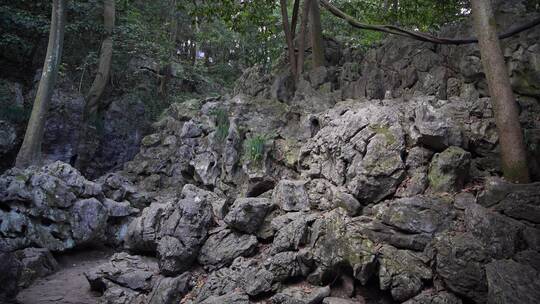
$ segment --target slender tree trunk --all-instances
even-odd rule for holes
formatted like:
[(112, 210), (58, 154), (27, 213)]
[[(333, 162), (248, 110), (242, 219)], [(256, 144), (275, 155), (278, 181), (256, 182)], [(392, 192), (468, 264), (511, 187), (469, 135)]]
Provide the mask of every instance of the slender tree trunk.
[(318, 1), (311, 1), (311, 37), (312, 48), (313, 64), (313, 69), (325, 65), (325, 56), (324, 43), (322, 35), (322, 30), (319, 3)]
[(299, 38), (298, 36), (299, 42), (299, 51), (298, 58), (297, 73), (297, 77), (296, 81), (298, 81), (299, 76), (302, 74), (304, 66), (305, 49), (306, 35), (306, 30), (309, 18), (309, 12), (311, 5), (312, 0), (304, 0), (304, 4), (302, 13), (302, 17)]
[(294, 46), (291, 31), (289, 24), (287, 9), (287, 0), (280, 0), (281, 11), (282, 15), (282, 23), (288, 49), (289, 58), (289, 62), (291, 71), (296, 80), (297, 77), (296, 62)]
[(496, 123), (498, 129), (503, 171), (504, 177), (511, 182), (521, 183), (525, 183), (529, 182), (529, 178), (526, 155), (526, 151), (521, 126), (519, 120), (519, 113), (518, 106), (512, 91), (508, 71), (504, 59), (497, 33), (497, 27), (493, 11), (491, 4), (491, 0), (472, 0), (472, 13), (475, 29), (477, 33), (482, 61), (486, 76), (493, 105)]
[(299, 8), (300, 4), (300, 0), (295, 0), (293, 6), (293, 11), (291, 25), (291, 33), (294, 41), (294, 37), (296, 36), (296, 31), (298, 19)]
[(113, 38), (115, 23), (115, 0), (104, 0), (103, 5), (103, 12), (105, 35), (101, 48), (97, 72), (91, 87), (86, 97), (86, 102), (83, 115), (83, 120), (80, 135), (79, 142), (77, 146), (77, 156), (75, 159), (75, 166), (81, 170), (85, 170), (87, 165), (93, 156), (97, 148), (98, 131), (96, 126), (90, 126), (91, 123), (97, 123), (97, 114), (101, 104), (101, 98), (110, 78), (113, 50)]
[(53, 92), (60, 63), (62, 54), (66, 16), (66, 0), (54, 0), (52, 11), (50, 31), (47, 52), (44, 64), (41, 78), (36, 95), (30, 119), (28, 124), (23, 142), (16, 159), (16, 167), (23, 168), (32, 165), (40, 165), (41, 161), (41, 147), (48, 108)]
[(110, 76), (111, 67), (113, 50), (113, 35), (115, 23), (115, 0), (104, 0), (104, 27), (106, 35), (102, 43), (97, 74), (86, 97), (85, 115), (85, 119), (87, 122), (89, 118), (97, 113), (99, 107), (99, 103)]

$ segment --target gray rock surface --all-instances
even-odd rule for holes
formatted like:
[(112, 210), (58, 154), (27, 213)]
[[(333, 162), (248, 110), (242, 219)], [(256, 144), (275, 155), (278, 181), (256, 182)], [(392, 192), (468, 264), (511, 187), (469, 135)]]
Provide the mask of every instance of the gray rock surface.
[[(0, 213), (0, 218), (2, 222), (0, 243), (5, 250), (17, 250), (32, 246), (36, 246), (48, 249), (52, 251), (62, 251), (84, 245), (104, 243), (119, 244), (121, 231), (126, 228), (131, 214), (116, 214), (110, 217), (104, 202), (108, 200), (102, 190), (101, 184), (87, 180), (78, 171), (67, 164), (59, 162), (55, 162), (41, 168), (17, 169), (10, 170), (0, 177), (0, 204), (4, 205)], [(122, 204), (127, 208), (130, 203), (126, 201)]]
[(235, 259), (240, 256), (248, 256), (254, 253), (258, 244), (256, 236), (242, 234), (226, 229), (210, 235), (202, 247), (198, 259), (199, 263), (212, 269), (227, 266)]
[(488, 285), (488, 303), (498, 304), (527, 303), (536, 303), (540, 297), (540, 277), (538, 272), (526, 266), (511, 260), (498, 260), (490, 263), (486, 265), (486, 274)]
[(273, 207), (272, 203), (269, 199), (263, 198), (240, 198), (234, 202), (224, 220), (228, 226), (241, 232), (253, 234), (258, 230), (263, 222), (266, 215)]

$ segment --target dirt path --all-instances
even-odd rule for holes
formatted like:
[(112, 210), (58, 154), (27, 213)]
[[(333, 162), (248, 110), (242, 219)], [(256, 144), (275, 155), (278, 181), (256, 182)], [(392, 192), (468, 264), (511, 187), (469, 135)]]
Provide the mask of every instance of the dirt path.
[(98, 250), (94, 250), (74, 252), (57, 257), (60, 267), (59, 271), (47, 277), (36, 280), (30, 287), (21, 291), (16, 299), (23, 304), (50, 304), (54, 303), (61, 304), (96, 304), (98, 301), (97, 295), (89, 290), (89, 285), (83, 273), (87, 270), (91, 268), (106, 262), (113, 253), (105, 249)]

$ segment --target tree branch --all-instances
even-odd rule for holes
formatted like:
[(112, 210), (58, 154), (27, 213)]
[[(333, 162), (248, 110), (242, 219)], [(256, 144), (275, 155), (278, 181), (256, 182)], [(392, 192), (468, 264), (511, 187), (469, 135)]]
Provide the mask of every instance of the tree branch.
[[(392, 25), (374, 25), (362, 23), (331, 4), (326, 0), (319, 0), (322, 5), (331, 13), (337, 17), (347, 21), (352, 26), (359, 29), (369, 30), (382, 32), (405, 37), (421, 41), (435, 43), (435, 44), (456, 45), (460, 45), (478, 43), (478, 38), (460, 38), (456, 39), (440, 37), (437, 37), (430, 34), (405, 29)], [(499, 39), (505, 39), (537, 26), (540, 25), (540, 18), (536, 18), (536, 19), (519, 26), (513, 28), (499, 35)]]

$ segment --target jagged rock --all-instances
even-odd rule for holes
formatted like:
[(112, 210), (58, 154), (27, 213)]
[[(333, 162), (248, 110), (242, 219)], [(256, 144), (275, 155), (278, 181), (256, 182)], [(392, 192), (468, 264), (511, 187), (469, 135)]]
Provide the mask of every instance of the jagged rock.
[(525, 250), (517, 253), (512, 259), (521, 264), (529, 266), (533, 268), (538, 272), (540, 272), (540, 254), (538, 254), (538, 251), (532, 250)]
[(27, 248), (15, 252), (15, 256), (21, 263), (22, 269), (20, 278), (18, 281), (19, 286), (24, 288), (29, 286), (36, 278), (44, 277), (57, 271), (59, 267), (57, 262), (52, 255), (47, 249), (39, 248)]
[(518, 242), (520, 238), (520, 233), (523, 228), (521, 223), (491, 211), (477, 204), (473, 204), (465, 210), (465, 225), (475, 238), (479, 240), (485, 249), (492, 257), (497, 259), (510, 257), (515, 253)]
[(202, 304), (248, 304), (250, 303), (249, 298), (246, 294), (236, 293), (237, 292), (233, 292), (225, 295), (219, 296), (212, 296), (208, 298), (201, 302), (199, 303)]
[(138, 189), (126, 177), (118, 173), (109, 173), (99, 178), (98, 182), (102, 187), (104, 195), (108, 198), (118, 202), (127, 201), (131, 204), (130, 205), (136, 208), (141, 209), (149, 205), (151, 200), (148, 194)]
[(430, 242), (433, 236), (426, 233), (413, 234), (401, 231), (391, 226), (384, 224), (379, 221), (366, 216), (358, 218), (356, 222), (361, 232), (370, 240), (377, 243), (386, 243), (401, 249), (407, 249), (415, 251), (422, 251)]
[(102, 297), (105, 303), (122, 304), (136, 303), (171, 304), (176, 303), (179, 298), (187, 293), (190, 286), (190, 281), (191, 275), (186, 273), (174, 278), (164, 278), (158, 274), (158, 262), (154, 259), (129, 255), (126, 253), (117, 253), (111, 257), (110, 261), (84, 273), (89, 283), (92, 290), (102, 293)]
[(125, 287), (137, 292), (150, 292), (157, 278), (158, 268), (158, 264), (156, 260), (139, 256), (132, 256), (126, 253), (116, 253), (110, 259), (110, 261), (97, 267), (85, 273), (86, 278), (89, 282), (91, 289), (97, 291), (102, 292), (109, 288), (111, 283)]
[(14, 254), (7, 252), (0, 252), (0, 300), (8, 302), (14, 300), (19, 290), (18, 282), (21, 275), (22, 270), (22, 266), (20, 261), (16, 258)]
[(326, 124), (318, 133), (301, 148), (300, 164), (303, 175), (309, 178), (324, 178), (339, 186), (343, 186), (363, 204), (377, 202), (394, 193), (404, 177), (405, 165), (400, 155), (405, 151), (404, 132), (399, 122), (399, 114), (388, 106), (383, 106), (373, 103), (369, 103), (354, 109), (349, 108), (341, 109), (341, 115), (332, 116), (339, 108), (329, 111), (330, 120)]
[(266, 261), (265, 262), (265, 266), (274, 276), (275, 281), (281, 282), (291, 278), (306, 276), (310, 273), (313, 268), (313, 260), (310, 253), (306, 251), (295, 252), (291, 251), (287, 251), (276, 254)]
[(306, 215), (299, 213), (297, 218), (287, 224), (279, 229), (274, 238), (271, 249), (271, 253), (276, 253), (285, 251), (298, 250), (301, 245), (307, 243), (308, 232), (308, 224), (316, 219), (314, 216)]
[(410, 198), (403, 198), (378, 204), (373, 208), (376, 218), (380, 219), (383, 223), (387, 224), (407, 233), (418, 234), (433, 234), (449, 228), (456, 215), (450, 200), (442, 197), (415, 196)]
[(324, 299), (322, 303), (325, 304), (353, 304), (358, 303), (358, 302), (351, 299), (340, 298), (336, 297), (328, 297)]
[(485, 276), (484, 265), (490, 261), (489, 254), (480, 241), (475, 238), (469, 233), (464, 233), (453, 236), (447, 233), (444, 233), (437, 237), (434, 246), (436, 256), (433, 261), (436, 273), (443, 281), (448, 289), (459, 295), (472, 299), (477, 302), (484, 303), (487, 295), (487, 284)]
[(267, 269), (255, 259), (245, 259), (239, 256), (230, 267), (220, 269), (211, 273), (203, 285), (194, 290), (195, 298), (195, 303), (199, 303), (211, 297), (216, 297), (225, 295), (239, 290), (252, 296), (256, 296), (262, 294), (275, 290), (275, 278), (272, 272)]
[(428, 177), (431, 190), (438, 192), (455, 192), (461, 190), (467, 180), (470, 166), (471, 154), (458, 147), (452, 146), (442, 152), (435, 155), (430, 165)]
[(375, 274), (377, 262), (377, 250), (375, 245), (362, 231), (363, 227), (356, 221), (348, 217), (343, 209), (337, 209), (324, 214), (316, 220), (312, 226), (311, 238), (309, 246), (310, 250), (313, 255), (315, 263), (318, 267), (314, 274), (310, 275), (310, 282), (320, 284), (325, 276), (336, 272), (336, 266), (341, 265), (349, 265), (353, 270), (354, 277), (364, 284)]
[(439, 292), (429, 290), (421, 293), (408, 301), (404, 302), (404, 304), (460, 304), (463, 302), (454, 295), (445, 291)]
[(417, 143), (421, 144), (436, 150), (443, 150), (448, 147), (453, 146), (462, 146), (464, 141), (463, 136), (463, 131), (448, 112), (452, 110), (451, 106), (444, 106), (436, 108), (428, 102), (422, 102), (415, 107), (414, 117), (415, 121), (411, 131), (413, 140)]
[(89, 242), (97, 242), (104, 239), (105, 230), (108, 217), (108, 212), (101, 202), (94, 198), (86, 199), (75, 202), (72, 209), (73, 215), (71, 225), (74, 240), (83, 244)]
[(424, 281), (432, 279), (433, 275), (431, 270), (425, 263), (427, 258), (418, 253), (405, 250), (396, 249), (390, 246), (383, 246), (380, 251), (381, 253), (379, 275), (379, 282), (381, 290), (390, 290), (394, 300), (399, 301), (405, 301), (415, 296), (420, 292), (424, 285)]
[(514, 184), (507, 182), (500, 178), (489, 178), (486, 182), (486, 188), (479, 196), (478, 203), (486, 207), (489, 207), (515, 219), (523, 220), (540, 225), (540, 183), (522, 184)]
[(126, 246), (133, 251), (154, 252), (158, 254), (161, 272), (167, 275), (172, 275), (180, 273), (188, 269), (195, 260), (201, 247), (206, 239), (208, 231), (212, 222), (212, 207), (209, 201), (204, 197), (190, 195), (190, 187), (185, 187), (183, 191), (185, 198), (166, 203), (154, 203), (144, 209), (141, 215), (130, 223), (126, 237)]
[(488, 285), (488, 293), (487, 302), (491, 304), (536, 303), (540, 298), (540, 274), (536, 271), (528, 267), (511, 260), (497, 260), (486, 265), (486, 274)]
[(224, 229), (214, 234), (210, 235), (201, 249), (198, 260), (201, 265), (208, 266), (211, 268), (220, 268), (228, 265), (235, 259), (240, 256), (248, 256), (254, 253), (258, 244), (256, 236), (250, 235), (246, 235), (234, 232), (230, 230)]
[(278, 206), (285, 211), (300, 211), (304, 210), (309, 209), (309, 201), (307, 193), (305, 187), (305, 181), (281, 180), (277, 185), (274, 190), (272, 197), (273, 203)]
[(257, 231), (263, 222), (265, 217), (272, 207), (272, 204), (270, 200), (265, 198), (240, 198), (235, 201), (231, 207), (229, 212), (224, 219), (228, 226), (243, 232), (252, 234)]
[(21, 249), (31, 246), (46, 248), (52, 251), (62, 251), (81, 245), (101, 243), (117, 244), (118, 233), (128, 220), (129, 214), (118, 213), (113, 217), (109, 217), (109, 212), (103, 203), (105, 199), (102, 189), (101, 184), (86, 180), (80, 173), (69, 165), (60, 162), (56, 162), (40, 168), (32, 167), (24, 170), (14, 169), (8, 171), (0, 177), (0, 203), (4, 205), (0, 213), (2, 224), (0, 228), (2, 235), (0, 242), (7, 250), (14, 250)]
[(107, 211), (108, 216), (111, 217), (124, 217), (132, 215), (138, 213), (139, 209), (132, 208), (130, 203), (126, 201), (122, 202), (118, 202), (107, 198), (105, 198), (103, 202), (103, 204)]
[(191, 274), (186, 273), (174, 278), (162, 278), (157, 281), (148, 297), (147, 304), (174, 304), (178, 303), (178, 300), (188, 293), (191, 287)]
[(284, 289), (272, 297), (270, 300), (272, 304), (318, 304), (322, 303), (323, 299), (330, 295), (330, 286), (323, 287), (303, 286), (292, 286)]

